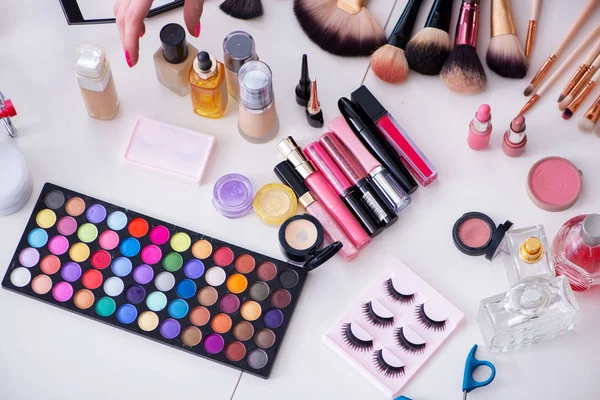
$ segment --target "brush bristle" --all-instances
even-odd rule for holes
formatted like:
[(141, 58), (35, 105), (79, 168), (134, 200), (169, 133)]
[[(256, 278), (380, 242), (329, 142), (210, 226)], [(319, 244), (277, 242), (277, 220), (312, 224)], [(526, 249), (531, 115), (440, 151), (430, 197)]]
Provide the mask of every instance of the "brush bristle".
[(573, 113), (568, 109), (567, 109), (563, 112), (562, 117), (563, 119), (568, 120), (573, 116)]
[(565, 96), (561, 94), (560, 94), (557, 101), (560, 102), (565, 98)]
[(457, 45), (451, 52), (440, 73), (440, 78), (448, 88), (452, 91), (463, 94), (475, 94), (480, 92), (486, 87), (486, 77), (485, 72), (476, 51), (472, 46), (466, 45)]
[(502, 77), (517, 79), (522, 79), (527, 75), (529, 64), (524, 52), (523, 48), (517, 36), (512, 34), (506, 34), (497, 36), (491, 38), (486, 56), (486, 60), (488, 67)]
[(558, 103), (558, 107), (560, 111), (565, 111), (573, 99), (573, 96), (571, 95), (567, 95), (563, 100)]
[(586, 118), (582, 118), (579, 123), (578, 126), (581, 131), (586, 132), (592, 132), (594, 129), (596, 125), (594, 122), (589, 119)]
[(395, 84), (404, 82), (406, 80), (409, 70), (408, 62), (407, 61), (404, 50), (391, 45), (384, 45), (375, 52), (371, 57), (371, 66), (373, 71), (378, 78), (388, 83), (393, 83)]
[(263, 6), (261, 0), (226, 0), (218, 6), (224, 12), (232, 17), (239, 19), (246, 20), (257, 18), (263, 15)]
[(448, 33), (440, 29), (429, 27), (425, 27), (411, 39), (405, 50), (407, 62), (412, 70), (425, 75), (438, 75), (450, 53), (452, 47)]
[(385, 33), (371, 13), (364, 6), (358, 14), (352, 15), (341, 10), (337, 6), (337, 0), (294, 0), (294, 12), (301, 27), (309, 38), (327, 52), (342, 56), (369, 56), (378, 48), (384, 45), (386, 41)]
[(528, 97), (529, 96), (532, 94), (535, 88), (534, 86), (530, 84), (524, 91), (523, 94)]

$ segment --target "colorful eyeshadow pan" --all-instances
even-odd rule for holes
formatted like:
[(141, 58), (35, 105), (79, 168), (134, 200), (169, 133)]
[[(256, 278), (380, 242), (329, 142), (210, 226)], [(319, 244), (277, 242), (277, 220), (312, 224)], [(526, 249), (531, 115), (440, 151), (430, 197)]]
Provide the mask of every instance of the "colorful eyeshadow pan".
[(106, 202), (47, 183), (42, 190), (2, 283), (3, 287), (197, 355), (214, 360), (265, 378), (269, 376), (306, 278), (305, 270), (231, 244), (205, 236)]
[(77, 229), (77, 221), (72, 217), (68, 216), (64, 216), (58, 221), (57, 225), (57, 229), (60, 234), (65, 236), (69, 236), (75, 233)]
[(48, 275), (52, 275), (57, 272), (60, 268), (61, 264), (60, 260), (57, 256), (53, 255), (48, 255), (43, 258), (40, 263), (40, 270), (44, 273)]
[(39, 212), (36, 217), (36, 222), (39, 227), (45, 229), (51, 228), (55, 224), (57, 217), (56, 219), (56, 214), (52, 211), (48, 209), (44, 209)]
[(197, 327), (193, 326), (189, 326), (182, 331), (181, 338), (183, 343), (187, 346), (193, 347), (197, 345), (201, 342), (202, 336), (202, 332)]
[(193, 246), (192, 247), (192, 254), (197, 258), (201, 260), (203, 260), (209, 257), (212, 253), (212, 246), (210, 242), (206, 240), (200, 240), (196, 242), (195, 242)]
[(203, 326), (207, 324), (210, 319), (210, 312), (206, 308), (202, 306), (198, 306), (198, 307), (193, 308), (189, 315), (190, 322), (194, 325), (199, 326)]
[(149, 225), (148, 227), (148, 222), (141, 218), (135, 218), (129, 223), (128, 227), (128, 231), (131, 236), (136, 238), (140, 238), (144, 236), (148, 233)]
[(123, 229), (127, 224), (127, 218), (126, 214), (120, 211), (115, 211), (110, 214), (107, 220), (107, 225), (108, 223), (109, 228), (115, 231), (119, 231)]
[(101, 233), (99, 237), (99, 243), (102, 248), (109, 251), (115, 249), (119, 244), (120, 239), (116, 231), (108, 230)]
[(39, 253), (36, 249), (32, 248), (26, 248), (20, 252), (19, 257), (19, 261), (21, 265), (25, 267), (30, 268), (34, 266), (38, 263), (40, 257)]
[(151, 229), (149, 236), (151, 242), (156, 245), (160, 245), (164, 244), (168, 241), (170, 237), (170, 233), (168, 229), (164, 226), (161, 225), (154, 227)]

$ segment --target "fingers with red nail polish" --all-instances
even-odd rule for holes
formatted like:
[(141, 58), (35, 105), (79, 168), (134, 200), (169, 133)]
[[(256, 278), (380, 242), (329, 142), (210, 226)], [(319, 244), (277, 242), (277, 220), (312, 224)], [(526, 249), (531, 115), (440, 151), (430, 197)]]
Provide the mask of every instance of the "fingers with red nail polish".
[(184, 18), (185, 24), (189, 33), (196, 38), (200, 36), (201, 30), (200, 18), (201, 18), (203, 11), (204, 0), (186, 0), (184, 6)]

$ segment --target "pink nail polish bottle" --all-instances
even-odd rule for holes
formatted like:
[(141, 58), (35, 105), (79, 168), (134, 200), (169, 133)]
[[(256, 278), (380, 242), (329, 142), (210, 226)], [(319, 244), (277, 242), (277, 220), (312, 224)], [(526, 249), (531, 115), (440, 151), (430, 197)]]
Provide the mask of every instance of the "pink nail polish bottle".
[(478, 151), (486, 148), (489, 144), (492, 129), (491, 116), (491, 110), (490, 106), (486, 104), (482, 104), (478, 109), (474, 119), (470, 122), (468, 137), (467, 141), (469, 146), (474, 150)]
[(523, 154), (527, 142), (525, 118), (522, 114), (513, 119), (508, 130), (504, 133), (503, 143), (502, 147), (505, 154), (511, 157), (517, 157)]

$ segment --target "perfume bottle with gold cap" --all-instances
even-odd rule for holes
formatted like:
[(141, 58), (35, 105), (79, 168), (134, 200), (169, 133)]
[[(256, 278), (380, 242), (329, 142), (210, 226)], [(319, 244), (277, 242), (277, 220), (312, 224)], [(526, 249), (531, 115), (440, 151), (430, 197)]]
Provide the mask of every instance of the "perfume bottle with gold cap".
[(551, 260), (550, 250), (543, 225), (509, 231), (506, 235), (503, 250), (503, 255), (510, 287), (509, 291), (481, 300), (478, 321), (482, 335), (491, 352), (501, 352), (515, 350), (559, 335), (573, 329), (579, 309), (568, 281), (565, 277), (556, 277)]

